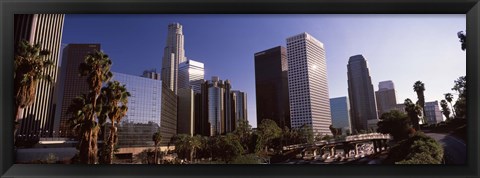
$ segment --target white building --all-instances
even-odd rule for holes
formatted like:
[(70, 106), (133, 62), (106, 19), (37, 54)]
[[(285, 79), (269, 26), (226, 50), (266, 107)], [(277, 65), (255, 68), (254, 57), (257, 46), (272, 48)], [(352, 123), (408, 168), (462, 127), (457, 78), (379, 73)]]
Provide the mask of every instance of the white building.
[(201, 93), (201, 85), (203, 81), (204, 77), (204, 64), (190, 59), (189, 59), (184, 62), (179, 64), (179, 70), (178, 75), (179, 73), (178, 84), (178, 88), (184, 88), (186, 89), (191, 88), (196, 93)]
[(287, 39), (287, 55), (289, 71), (288, 72), (288, 84), (290, 104), (291, 120), (291, 124), (292, 128), (299, 128), (305, 125), (310, 125), (315, 133), (330, 134), (329, 126), (332, 124), (331, 117), (329, 96), (328, 92), (327, 71), (324, 44), (322, 43), (307, 33), (302, 33), (288, 38)]
[(168, 33), (166, 42), (166, 46), (164, 49), (164, 55), (162, 61), (162, 68), (161, 75), (162, 79), (173, 92), (177, 95), (178, 81), (178, 67), (179, 63), (185, 62), (184, 41), (184, 37), (182, 29), (182, 25), (178, 23), (173, 23), (168, 25)]
[(443, 121), (443, 116), (440, 109), (439, 102), (437, 101), (433, 101), (431, 102), (425, 102), (425, 117), (428, 124), (435, 124), (439, 123)]

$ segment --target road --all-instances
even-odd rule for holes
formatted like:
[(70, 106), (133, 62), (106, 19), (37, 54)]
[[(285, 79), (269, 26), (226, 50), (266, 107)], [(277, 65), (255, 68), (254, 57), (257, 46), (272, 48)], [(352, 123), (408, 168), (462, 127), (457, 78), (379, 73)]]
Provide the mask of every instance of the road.
[(438, 141), (439, 143), (443, 145), (446, 164), (466, 164), (467, 154), (467, 150), (466, 145), (463, 141), (456, 138), (447, 134), (437, 133), (426, 133), (426, 135), (431, 137)]

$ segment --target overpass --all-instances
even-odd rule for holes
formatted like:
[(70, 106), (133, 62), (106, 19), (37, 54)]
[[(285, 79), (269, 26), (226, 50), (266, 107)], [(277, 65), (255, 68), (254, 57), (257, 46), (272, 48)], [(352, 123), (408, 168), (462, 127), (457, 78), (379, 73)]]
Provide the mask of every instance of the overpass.
[(347, 136), (343, 138), (317, 141), (312, 144), (300, 144), (285, 146), (283, 148), (284, 151), (302, 149), (302, 155), (305, 156), (307, 152), (312, 152), (315, 157), (318, 151), (321, 155), (329, 151), (330, 156), (336, 155), (336, 148), (343, 148), (344, 152), (348, 158), (351, 156), (350, 151), (355, 149), (355, 155), (359, 155), (359, 145), (367, 143), (373, 143), (373, 151), (376, 153), (388, 149), (388, 141), (392, 139), (389, 134), (373, 133), (365, 134)]

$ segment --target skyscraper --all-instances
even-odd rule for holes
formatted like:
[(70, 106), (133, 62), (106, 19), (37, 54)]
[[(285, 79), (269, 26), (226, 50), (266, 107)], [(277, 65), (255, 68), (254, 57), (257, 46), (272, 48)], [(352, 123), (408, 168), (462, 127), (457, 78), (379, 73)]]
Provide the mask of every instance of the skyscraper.
[(55, 106), (54, 95), (57, 91), (56, 84), (58, 81), (58, 73), (60, 62), (60, 51), (64, 20), (65, 14), (14, 14), (14, 42), (15, 48), (21, 40), (26, 40), (31, 44), (41, 43), (41, 48), (50, 51), (48, 59), (52, 61), (54, 65), (46, 69), (43, 74), (48, 74), (51, 78), (51, 82), (44, 80), (39, 80), (36, 89), (36, 95), (33, 104), (23, 109), (22, 119), (20, 127), (17, 131), (17, 134), (41, 134), (43, 136), (48, 136), (52, 134), (54, 129)]
[(396, 98), (396, 92), (394, 88), (394, 85), (392, 81), (381, 81), (383, 82), (379, 82), (379, 90), (375, 92), (377, 107), (378, 113), (378, 117), (381, 117), (382, 114), (391, 110), (395, 107), (397, 103)]
[(198, 121), (203, 127), (198, 129), (198, 132), (202, 132), (204, 135), (211, 136), (215, 135), (224, 134), (232, 131), (231, 110), (231, 97), (230, 90), (231, 86), (228, 80), (224, 81), (220, 80), (218, 76), (213, 76), (212, 79), (207, 81), (202, 84), (202, 91), (201, 95), (202, 101), (202, 114), (203, 122)]
[[(358, 132), (362, 130), (368, 130), (368, 120), (378, 120), (376, 104), (374, 91), (366, 59), (361, 55), (356, 55), (350, 57), (347, 67), (348, 85), (348, 89), (351, 111), (350, 118), (351, 116), (351, 126), (353, 132), (357, 131)], [(371, 121), (372, 124), (375, 121)]]
[(190, 59), (189, 59), (184, 62), (179, 64), (179, 73), (178, 84), (178, 88), (192, 88), (196, 94), (201, 92), (201, 85), (204, 78), (204, 64)]
[(334, 128), (341, 128), (343, 134), (350, 133), (351, 133), (350, 118), (350, 109), (349, 102), (347, 97), (338, 97), (336, 98), (331, 98), (330, 101), (331, 114), (332, 120), (332, 124)]
[(276, 122), (279, 127), (283, 129), (285, 127), (291, 128), (290, 115), (290, 106), (288, 92), (288, 65), (286, 47), (279, 46), (267, 50), (255, 53), (255, 80), (257, 116), (257, 123), (261, 123), (262, 119), (270, 119)]
[(443, 121), (443, 117), (444, 117), (440, 109), (438, 101), (433, 101), (431, 102), (426, 102), (425, 105), (425, 117), (428, 124), (437, 124)]
[(244, 92), (242, 92), (237, 90), (233, 90), (231, 91), (232, 97), (232, 102), (231, 100), (232, 106), (232, 118), (231, 116), (232, 124), (232, 131), (235, 130), (235, 129), (240, 121), (248, 121), (247, 116), (248, 115), (247, 110), (247, 94)]
[(195, 107), (195, 94), (193, 90), (189, 88), (179, 88), (178, 91), (178, 112), (177, 129), (177, 133), (180, 134), (187, 134), (191, 136), (195, 135), (194, 134), (194, 129)]
[(331, 133), (329, 129), (331, 122), (330, 104), (328, 91), (327, 70), (324, 46), (322, 43), (307, 33), (303, 33), (287, 38), (288, 79), (288, 85), (290, 105), (291, 121), (292, 128), (298, 128), (304, 125), (311, 126), (314, 132), (323, 134), (327, 134)]
[(63, 91), (61, 95), (64, 97), (59, 97), (61, 105), (61, 109), (59, 114), (56, 120), (55, 125), (56, 131), (58, 127), (58, 129), (60, 134), (70, 137), (73, 133), (71, 131), (68, 121), (70, 117), (67, 113), (68, 107), (72, 104), (72, 100), (77, 97), (83, 94), (87, 94), (89, 90), (87, 81), (86, 77), (79, 76), (79, 68), (80, 64), (84, 62), (86, 55), (95, 51), (100, 51), (100, 44), (69, 44), (63, 49), (62, 62), (62, 70), (61, 74), (62, 78)]
[(164, 55), (162, 61), (162, 67), (161, 76), (164, 83), (177, 95), (178, 81), (178, 69), (179, 63), (185, 62), (184, 47), (184, 37), (182, 27), (179, 23), (172, 23), (168, 25), (168, 31), (166, 43), (166, 47), (164, 49)]

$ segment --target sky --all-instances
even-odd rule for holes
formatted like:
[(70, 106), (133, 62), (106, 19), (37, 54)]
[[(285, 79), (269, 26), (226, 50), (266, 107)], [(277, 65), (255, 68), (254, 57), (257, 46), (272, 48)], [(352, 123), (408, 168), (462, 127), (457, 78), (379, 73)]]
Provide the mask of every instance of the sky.
[(212, 76), (219, 76), (222, 80), (227, 79), (231, 81), (232, 89), (247, 92), (248, 121), (253, 127), (257, 127), (256, 116), (254, 53), (278, 46), (286, 46), (286, 38), (305, 32), (310, 34), (323, 43), (326, 51), (328, 86), (330, 98), (348, 96), (347, 71), (347, 64), (350, 56), (361, 54), (367, 59), (370, 75), (376, 92), (379, 81), (393, 80), (397, 94), (397, 103), (402, 103), (408, 97), (414, 102), (418, 99), (412, 85), (418, 80), (425, 83), (425, 98), (427, 102), (444, 99), (444, 93), (454, 93), (451, 89), (457, 77), (466, 75), (466, 52), (461, 50), (457, 32), (466, 30), (466, 19), (464, 14), (420, 15), (391, 15), (379, 14), (365, 15), (287, 14), (255, 15), (191, 14), (187, 15), (177, 14), (107, 14), (67, 14), (65, 18), (62, 42), (63, 46), (72, 43), (100, 43), (103, 51), (108, 54), (113, 63), (111, 71), (135, 75), (141, 75), (144, 70), (156, 68), (160, 73), (164, 46), (166, 45), (167, 27), (170, 22), (179, 22), (183, 27), (185, 54), (187, 58), (205, 63), (205, 79), (210, 80)]

